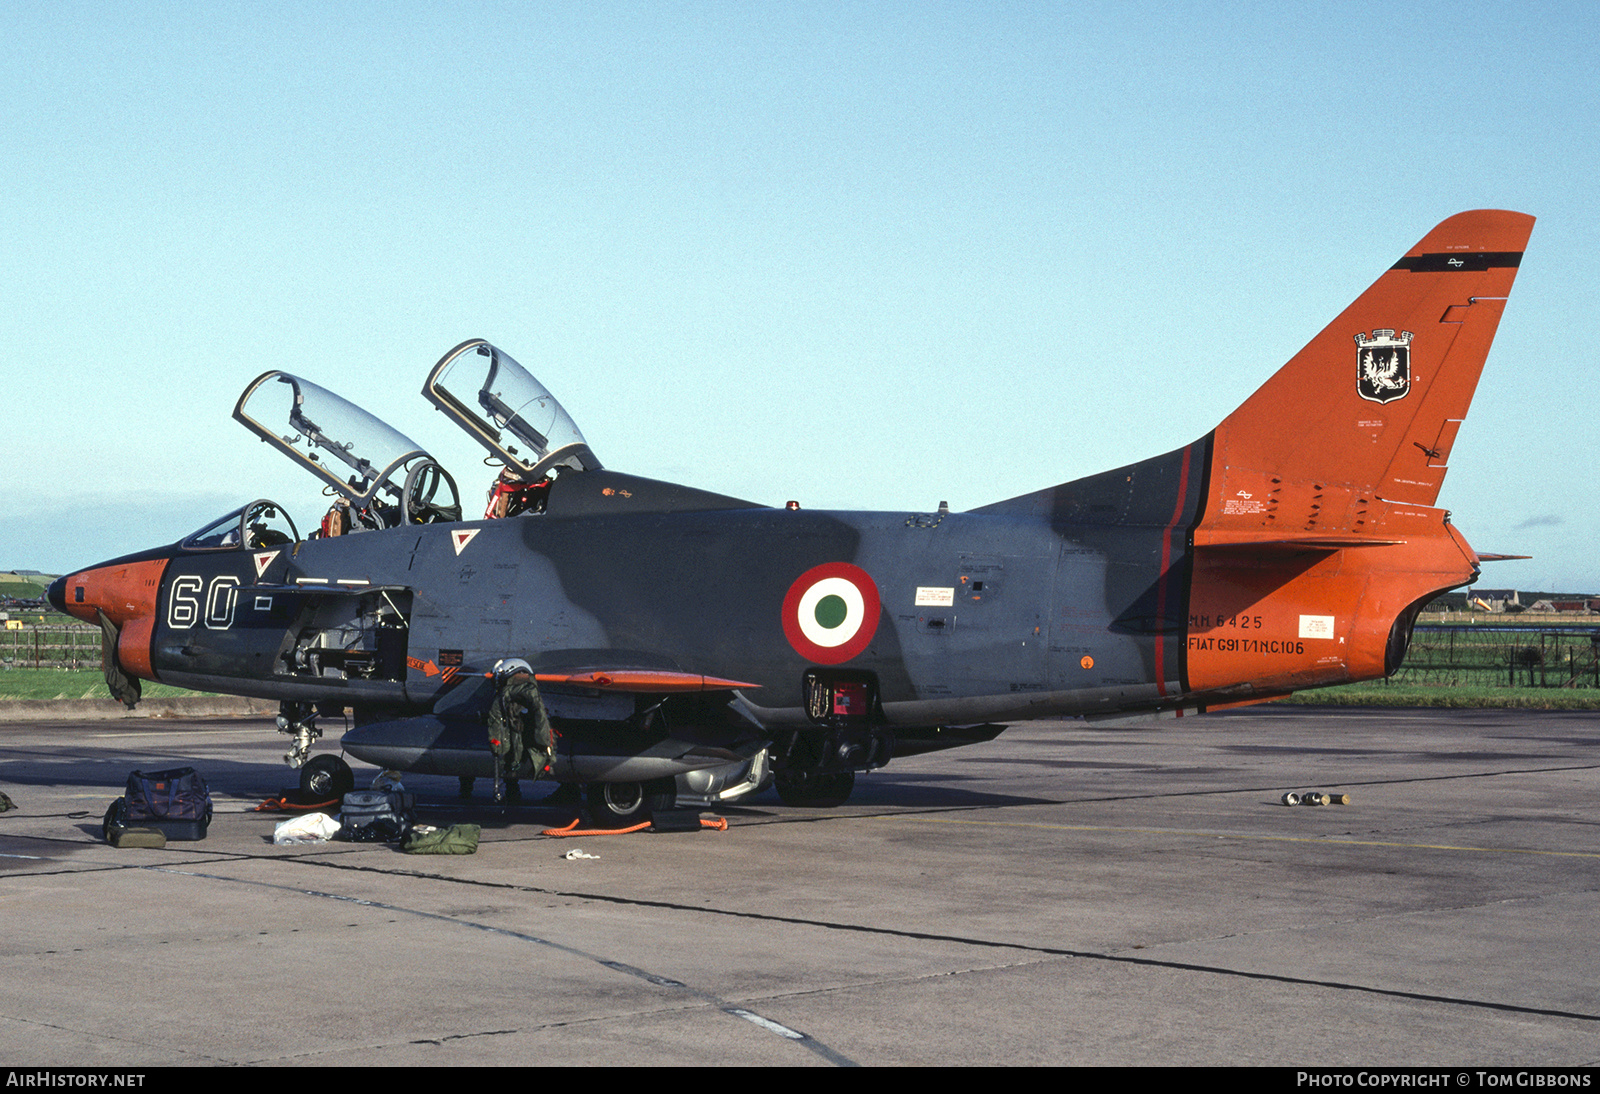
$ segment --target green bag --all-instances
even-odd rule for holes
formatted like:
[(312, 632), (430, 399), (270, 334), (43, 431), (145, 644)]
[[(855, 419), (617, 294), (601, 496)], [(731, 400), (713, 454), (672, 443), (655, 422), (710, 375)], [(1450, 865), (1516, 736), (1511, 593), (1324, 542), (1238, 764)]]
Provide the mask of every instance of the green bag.
[(117, 848), (164, 848), (167, 843), (165, 833), (155, 828), (129, 826), (125, 798), (118, 797), (109, 807), (103, 819), (102, 832), (108, 843)]
[(474, 824), (459, 824), (450, 827), (426, 832), (412, 830), (406, 837), (400, 849), (406, 853), (421, 854), (465, 855), (476, 853), (481, 827)]
[(133, 827), (131, 828), (117, 827), (112, 829), (108, 839), (111, 845), (120, 849), (138, 848), (163, 849), (167, 842), (164, 833), (154, 829)]

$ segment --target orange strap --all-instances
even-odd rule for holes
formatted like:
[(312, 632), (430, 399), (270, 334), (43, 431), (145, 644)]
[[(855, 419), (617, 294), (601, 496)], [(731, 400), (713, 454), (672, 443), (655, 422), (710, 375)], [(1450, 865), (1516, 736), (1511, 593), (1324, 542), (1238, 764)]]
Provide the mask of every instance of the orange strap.
[[(644, 822), (630, 827), (615, 829), (581, 830), (577, 828), (581, 818), (575, 818), (570, 824), (562, 828), (554, 828), (542, 830), (540, 835), (552, 837), (621, 835), (647, 830), (652, 826), (651, 822)], [(724, 817), (700, 818), (701, 828), (718, 831), (726, 831), (729, 825)]]
[(329, 806), (337, 806), (341, 804), (340, 799), (333, 799), (319, 803), (299, 804), (290, 802), (286, 797), (279, 797), (266, 799), (253, 810), (259, 812), (306, 812), (326, 810)]

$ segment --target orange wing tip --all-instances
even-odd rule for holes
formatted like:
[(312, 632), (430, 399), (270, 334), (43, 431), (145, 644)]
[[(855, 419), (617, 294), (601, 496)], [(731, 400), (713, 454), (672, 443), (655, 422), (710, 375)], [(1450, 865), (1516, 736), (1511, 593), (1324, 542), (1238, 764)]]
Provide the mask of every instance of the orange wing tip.
[(654, 693), (756, 688), (762, 685), (695, 674), (653, 670), (598, 670), (578, 673), (538, 673), (535, 678), (541, 683), (561, 684), (620, 691)]

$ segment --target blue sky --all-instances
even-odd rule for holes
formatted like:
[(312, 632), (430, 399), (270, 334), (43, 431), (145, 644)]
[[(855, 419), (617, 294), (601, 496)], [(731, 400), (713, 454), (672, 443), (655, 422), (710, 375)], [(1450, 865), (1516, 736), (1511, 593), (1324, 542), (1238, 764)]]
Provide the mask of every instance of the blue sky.
[(475, 448), (417, 394), (428, 367), (463, 338), (488, 337), (556, 391), (607, 466), (776, 504), (795, 497), (809, 508), (964, 509), (1169, 450), (1207, 432), (1441, 218), (1468, 208), (1510, 207), (1540, 218), (1440, 501), (1478, 550), (1536, 555), (1486, 572), (1487, 585), (1600, 592), (1600, 517), (1594, 505), (1597, 191), (1600, 177), (1600, 22), (1590, 4), (1355, 4), (33, 4), (0, 7), (0, 324), (7, 509), (0, 521), (0, 566), (61, 571), (176, 538), (255, 496), (277, 497), (307, 530), (323, 508), (314, 483), (228, 418), (245, 383), (269, 368), (300, 373), (364, 405), (438, 454), (474, 499), (489, 479)]

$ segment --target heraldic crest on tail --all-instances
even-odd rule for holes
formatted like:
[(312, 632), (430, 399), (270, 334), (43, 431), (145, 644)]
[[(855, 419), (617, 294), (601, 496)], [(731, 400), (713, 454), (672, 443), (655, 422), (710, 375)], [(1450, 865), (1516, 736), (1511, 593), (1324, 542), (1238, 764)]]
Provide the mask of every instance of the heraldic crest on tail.
[(1381, 403), (1387, 403), (1404, 397), (1410, 389), (1409, 347), (1414, 334), (1409, 331), (1401, 331), (1397, 336), (1393, 329), (1374, 330), (1371, 337), (1364, 333), (1354, 335), (1358, 348), (1358, 365), (1357, 388), (1362, 398)]

